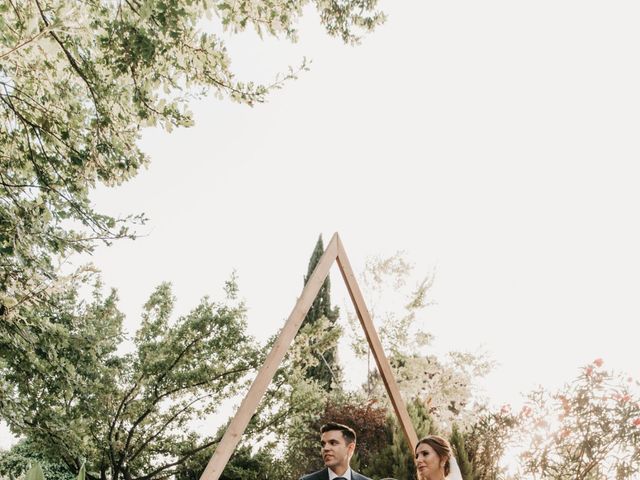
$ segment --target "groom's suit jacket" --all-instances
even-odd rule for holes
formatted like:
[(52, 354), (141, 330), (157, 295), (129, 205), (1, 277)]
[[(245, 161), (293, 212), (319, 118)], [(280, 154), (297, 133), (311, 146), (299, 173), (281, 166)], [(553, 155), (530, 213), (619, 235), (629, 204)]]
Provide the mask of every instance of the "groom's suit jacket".
[[(303, 476), (300, 480), (329, 480), (328, 468)], [(371, 480), (371, 479), (360, 474), (352, 470), (352, 476), (351, 480)]]

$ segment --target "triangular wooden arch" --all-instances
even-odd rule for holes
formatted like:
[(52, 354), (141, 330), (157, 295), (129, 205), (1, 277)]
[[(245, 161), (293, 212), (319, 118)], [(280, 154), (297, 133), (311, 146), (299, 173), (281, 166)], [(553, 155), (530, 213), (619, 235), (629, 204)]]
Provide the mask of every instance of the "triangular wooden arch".
[(390, 365), (386, 357), (345, 251), (339, 236), (336, 232), (325, 250), (296, 303), (279, 336), (211, 458), (199, 480), (218, 480), (250, 421), (277, 370), (328, 274), (331, 267), (336, 259), (339, 267), (385, 386), (410, 448), (416, 445), (418, 438), (392, 373)]

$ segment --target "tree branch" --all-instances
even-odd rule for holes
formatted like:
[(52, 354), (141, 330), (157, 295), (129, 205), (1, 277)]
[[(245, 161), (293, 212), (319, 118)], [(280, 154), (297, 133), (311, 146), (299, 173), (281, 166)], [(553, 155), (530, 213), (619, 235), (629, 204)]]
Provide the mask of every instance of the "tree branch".
[(26, 40), (7, 51), (0, 54), (0, 60), (3, 58), (8, 56), (13, 53), (17, 51), (26, 45), (38, 39), (47, 33), (51, 32), (55, 29), (49, 28), (51, 27), (47, 27), (42, 30), (36, 35)]

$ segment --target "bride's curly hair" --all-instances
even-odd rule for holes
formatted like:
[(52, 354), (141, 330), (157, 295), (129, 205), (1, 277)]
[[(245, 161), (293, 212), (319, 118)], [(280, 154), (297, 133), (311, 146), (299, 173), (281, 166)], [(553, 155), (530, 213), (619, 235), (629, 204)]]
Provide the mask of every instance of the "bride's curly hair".
[(453, 451), (449, 441), (442, 437), (437, 435), (429, 435), (418, 441), (413, 452), (416, 453), (418, 446), (422, 444), (427, 444), (436, 452), (441, 459), (445, 459), (444, 470), (445, 477), (450, 473), (450, 459), (453, 453)]

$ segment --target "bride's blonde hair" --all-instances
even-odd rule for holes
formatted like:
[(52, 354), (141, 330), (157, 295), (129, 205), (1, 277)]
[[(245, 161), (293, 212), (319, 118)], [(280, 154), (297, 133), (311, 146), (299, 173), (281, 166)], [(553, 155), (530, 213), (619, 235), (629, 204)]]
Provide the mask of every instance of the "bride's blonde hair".
[(452, 448), (449, 442), (444, 438), (437, 435), (430, 435), (421, 439), (416, 445), (414, 451), (416, 453), (418, 446), (422, 444), (426, 444), (430, 446), (438, 455), (441, 459), (445, 459), (444, 469), (444, 473), (446, 477), (450, 472), (450, 459), (452, 455)]

